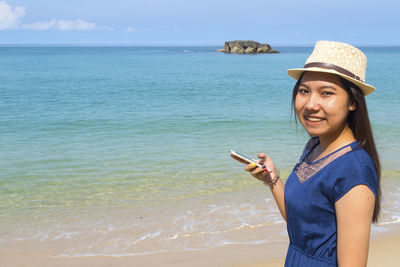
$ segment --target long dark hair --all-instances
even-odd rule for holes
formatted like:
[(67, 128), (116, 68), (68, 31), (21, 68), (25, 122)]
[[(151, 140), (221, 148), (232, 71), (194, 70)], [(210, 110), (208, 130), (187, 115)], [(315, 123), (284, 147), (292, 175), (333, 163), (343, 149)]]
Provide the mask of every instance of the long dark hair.
[[(378, 178), (378, 190), (375, 202), (373, 217), (372, 222), (377, 223), (380, 211), (381, 195), (381, 188), (380, 184), (381, 176), (381, 167), (379, 157), (374, 140), (365, 99), (365, 98), (360, 88), (349, 81), (339, 76), (338, 75), (343, 87), (349, 96), (350, 102), (356, 104), (356, 110), (349, 112), (347, 120), (348, 126), (352, 131), (355, 138), (358, 142), (360, 147), (362, 147), (371, 157), (374, 163)], [(292, 94), (292, 112), (294, 111), (295, 101), (302, 78), (305, 72), (303, 72), (294, 87)], [(296, 124), (297, 122), (297, 116), (295, 115)]]

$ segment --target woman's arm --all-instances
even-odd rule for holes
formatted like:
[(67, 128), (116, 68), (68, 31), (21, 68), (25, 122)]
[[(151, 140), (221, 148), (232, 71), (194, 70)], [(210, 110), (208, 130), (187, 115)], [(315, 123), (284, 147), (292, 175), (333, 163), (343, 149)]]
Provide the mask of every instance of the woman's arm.
[[(257, 154), (260, 159), (259, 164), (266, 165), (269, 169), (273, 170), (272, 173), (268, 173), (263, 169), (254, 165), (250, 164), (245, 166), (245, 170), (251, 173), (254, 177), (263, 182), (268, 183), (274, 180), (279, 175), (273, 162), (268, 156), (263, 153)], [(286, 213), (284, 197), (284, 183), (279, 179), (276, 184), (270, 184), (269, 186), (282, 216), (286, 220)]]
[(343, 267), (352, 266), (350, 267), (366, 266), (367, 262), (369, 243), (371, 225), (374, 209), (375, 197), (372, 191), (365, 185), (358, 185), (353, 188), (337, 201), (335, 204), (337, 223), (337, 254), (338, 266)]
[(281, 214), (285, 221), (287, 220), (286, 217), (286, 211), (284, 197), (284, 183), (283, 183), (280, 178), (277, 183), (274, 185), (270, 185), (270, 188), (276, 202)]

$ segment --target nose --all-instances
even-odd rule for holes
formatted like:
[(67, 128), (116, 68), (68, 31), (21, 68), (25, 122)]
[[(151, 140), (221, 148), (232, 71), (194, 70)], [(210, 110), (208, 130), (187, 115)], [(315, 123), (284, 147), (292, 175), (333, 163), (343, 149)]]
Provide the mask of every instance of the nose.
[(321, 108), (319, 98), (314, 94), (310, 94), (305, 105), (305, 108), (308, 110), (313, 111), (317, 111)]

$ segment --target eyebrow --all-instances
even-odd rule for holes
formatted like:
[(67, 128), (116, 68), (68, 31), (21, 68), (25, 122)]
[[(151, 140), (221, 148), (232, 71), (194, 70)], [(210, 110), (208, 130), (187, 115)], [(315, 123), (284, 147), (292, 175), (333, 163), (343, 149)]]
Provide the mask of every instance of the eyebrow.
[[(338, 90), (334, 87), (329, 85), (324, 85), (326, 86), (322, 86), (318, 88), (319, 90), (324, 89), (329, 89)], [(310, 87), (309, 87), (303, 83), (302, 82), (299, 86), (299, 87), (302, 86), (307, 87), (305, 88), (310, 89)]]

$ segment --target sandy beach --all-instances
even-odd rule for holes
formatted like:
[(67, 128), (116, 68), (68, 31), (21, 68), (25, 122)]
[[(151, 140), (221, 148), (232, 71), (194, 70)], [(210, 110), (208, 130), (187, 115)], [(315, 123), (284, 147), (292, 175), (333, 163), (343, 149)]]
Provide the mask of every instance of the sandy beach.
[[(245, 245), (230, 245), (222, 247), (205, 250), (164, 253), (148, 255), (112, 257), (100, 256), (64, 257), (54, 257), (50, 255), (42, 254), (31, 254), (28, 252), (24, 254), (1, 254), (0, 257), (1, 266), (64, 266), (219, 266), (242, 267), (276, 267), (284, 265), (284, 259), (286, 252), (288, 240), (282, 242)], [(400, 261), (400, 256), (397, 249), (400, 242), (400, 225), (392, 225), (384, 228), (388, 230), (372, 234), (368, 262), (368, 267), (383, 266), (393, 266)]]

